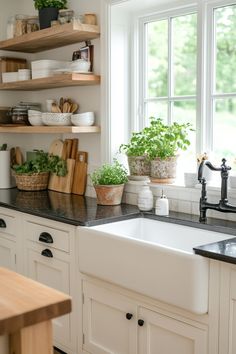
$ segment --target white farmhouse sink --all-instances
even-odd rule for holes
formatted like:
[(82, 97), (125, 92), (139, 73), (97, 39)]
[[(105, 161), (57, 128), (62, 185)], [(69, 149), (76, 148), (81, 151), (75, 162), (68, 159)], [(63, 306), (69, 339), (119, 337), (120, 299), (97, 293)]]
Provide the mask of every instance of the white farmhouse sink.
[(208, 312), (208, 293), (209, 259), (194, 254), (193, 247), (230, 238), (229, 235), (145, 218), (136, 218), (128, 220), (122, 221), (91, 227), (84, 227), (79, 229), (79, 268), (82, 273), (88, 274), (135, 291), (161, 301), (177, 306), (195, 313), (203, 314)]

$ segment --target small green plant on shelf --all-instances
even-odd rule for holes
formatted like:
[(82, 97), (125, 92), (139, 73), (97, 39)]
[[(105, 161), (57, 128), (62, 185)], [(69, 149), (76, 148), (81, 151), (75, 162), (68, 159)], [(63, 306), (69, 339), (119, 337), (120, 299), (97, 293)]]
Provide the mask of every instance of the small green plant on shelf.
[(119, 163), (116, 159), (114, 159), (113, 164), (104, 164), (99, 168), (92, 173), (91, 178), (93, 184), (96, 185), (118, 185), (126, 183), (128, 180), (127, 174), (128, 175), (127, 171), (123, 165)]
[(65, 176), (67, 173), (67, 168), (66, 161), (62, 160), (59, 156), (48, 154), (48, 153), (41, 150), (35, 150), (36, 152), (36, 157), (33, 159), (25, 162), (21, 165), (14, 165), (13, 168), (16, 174), (26, 174), (30, 175), (34, 174), (47, 172), (51, 172), (57, 175), (58, 176)]
[(120, 145), (119, 150), (120, 153), (124, 153), (128, 156), (144, 156), (146, 153), (146, 137), (144, 133), (143, 135), (143, 131), (139, 131), (141, 132), (133, 132), (130, 139), (129, 143)]
[(67, 6), (67, 0), (34, 0), (34, 3), (35, 9), (41, 10), (40, 9), (52, 7), (59, 9), (65, 9)]

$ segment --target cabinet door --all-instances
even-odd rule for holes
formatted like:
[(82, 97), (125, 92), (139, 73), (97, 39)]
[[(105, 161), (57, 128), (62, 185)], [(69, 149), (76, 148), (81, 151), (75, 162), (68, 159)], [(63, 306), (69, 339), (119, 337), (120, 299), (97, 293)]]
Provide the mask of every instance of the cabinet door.
[(6, 239), (0, 234), (0, 266), (3, 267), (16, 271), (16, 243), (7, 239)]
[(83, 349), (93, 354), (137, 354), (137, 328), (136, 319), (137, 321), (136, 311), (137, 307), (127, 298), (111, 291), (93, 284), (85, 281), (83, 285), (84, 298), (83, 311), (83, 320), (84, 342)]
[(140, 323), (139, 330), (139, 354), (207, 354), (207, 332), (203, 330), (169, 317), (144, 308), (139, 308), (139, 319), (145, 321)]
[[(53, 256), (52, 258), (41, 255), (44, 248), (40, 247), (36, 248), (31, 247), (31, 245), (27, 245), (26, 252), (26, 275), (35, 280), (48, 286), (68, 294), (70, 293), (70, 270), (68, 262), (60, 259), (57, 254), (56, 250), (50, 250)], [(59, 343), (63, 345), (69, 346), (71, 341), (71, 315), (66, 315), (61, 317), (60, 317), (53, 320), (54, 339)]]

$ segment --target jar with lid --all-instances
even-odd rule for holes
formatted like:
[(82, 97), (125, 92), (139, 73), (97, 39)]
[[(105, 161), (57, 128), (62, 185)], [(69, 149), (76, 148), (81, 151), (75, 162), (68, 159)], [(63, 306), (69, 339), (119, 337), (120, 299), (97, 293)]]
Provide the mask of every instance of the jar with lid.
[(66, 9), (63, 9), (59, 10), (58, 20), (60, 24), (63, 24), (72, 22), (74, 15), (74, 11), (72, 10)]
[(15, 24), (14, 37), (17, 37), (27, 33), (27, 22), (28, 16), (24, 15), (16, 15), (15, 18)]
[(38, 16), (32, 16), (27, 19), (27, 33), (29, 33), (34, 32), (39, 30), (39, 20)]
[(14, 106), (11, 111), (12, 119), (12, 123), (14, 124), (29, 125), (28, 118), (28, 111), (26, 107), (18, 106)]

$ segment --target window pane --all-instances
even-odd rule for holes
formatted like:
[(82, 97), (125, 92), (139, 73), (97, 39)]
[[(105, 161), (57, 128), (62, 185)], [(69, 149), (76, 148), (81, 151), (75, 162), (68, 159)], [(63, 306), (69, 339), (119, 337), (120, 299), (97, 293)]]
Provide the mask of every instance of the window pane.
[(172, 30), (173, 52), (173, 80), (174, 94), (175, 96), (188, 95), (196, 95), (196, 69), (197, 47), (197, 14), (191, 14), (183, 16), (177, 17), (172, 19)]
[(235, 67), (236, 69), (236, 37), (235, 33), (236, 23), (236, 5), (220, 8), (216, 9), (214, 13), (215, 14), (216, 48), (216, 93), (223, 93), (236, 92)]
[(147, 24), (147, 82), (147, 97), (160, 97), (167, 96), (168, 70), (168, 21), (166, 20), (152, 22)]
[(236, 98), (232, 98), (228, 99), (219, 99), (215, 101), (214, 127), (213, 132), (213, 136), (214, 152), (216, 160), (220, 161), (224, 157), (230, 162), (232, 167), (232, 162), (236, 156), (236, 142), (235, 144), (236, 138)]
[(158, 101), (154, 102), (150, 102), (146, 104), (146, 117), (148, 118), (146, 122), (147, 124), (150, 116), (152, 116), (158, 118), (162, 118), (165, 123), (167, 122), (167, 110), (168, 108), (167, 101)]

